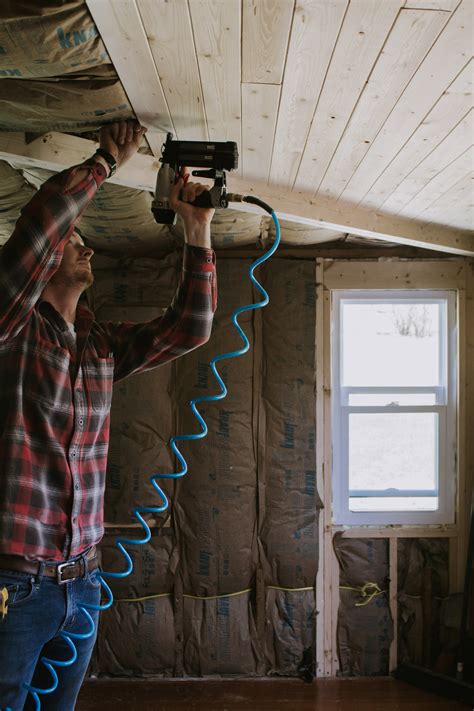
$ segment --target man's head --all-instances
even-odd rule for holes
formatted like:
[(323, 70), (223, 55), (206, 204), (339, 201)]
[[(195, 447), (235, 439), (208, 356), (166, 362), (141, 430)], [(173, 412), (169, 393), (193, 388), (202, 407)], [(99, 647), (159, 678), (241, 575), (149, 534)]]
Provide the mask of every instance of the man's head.
[(49, 284), (66, 288), (74, 287), (76, 289), (82, 286), (81, 291), (85, 291), (93, 282), (93, 275), (91, 269), (90, 260), (93, 254), (93, 250), (85, 245), (82, 237), (76, 228), (72, 234), (68, 242), (65, 246), (62, 260), (58, 269), (51, 279)]

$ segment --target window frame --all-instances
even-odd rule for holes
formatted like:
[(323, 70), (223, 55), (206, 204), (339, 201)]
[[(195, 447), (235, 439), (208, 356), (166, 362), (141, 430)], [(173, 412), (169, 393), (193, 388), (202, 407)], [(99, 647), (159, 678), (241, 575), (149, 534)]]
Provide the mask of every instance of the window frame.
[[(457, 318), (458, 310), (456, 289), (379, 289), (375, 288), (347, 289), (331, 289), (331, 408), (333, 501), (332, 520), (335, 525), (362, 526), (366, 525), (429, 524), (451, 524), (455, 522), (456, 464), (456, 430), (458, 362), (457, 344), (458, 330)], [(434, 511), (350, 511), (350, 504), (348, 453), (349, 449), (349, 417), (352, 412), (395, 412), (434, 412), (438, 414), (438, 508)], [(440, 317), (444, 325), (445, 341), (440, 336), (440, 379), (437, 386), (403, 387), (350, 387), (341, 385), (342, 322), (341, 313), (341, 303), (351, 301), (371, 303), (384, 300), (394, 304), (418, 300), (424, 303), (446, 303), (446, 309), (440, 310)], [(349, 406), (349, 393), (435, 393), (435, 405), (365, 406)], [(414, 495), (415, 491), (401, 490), (402, 495)]]

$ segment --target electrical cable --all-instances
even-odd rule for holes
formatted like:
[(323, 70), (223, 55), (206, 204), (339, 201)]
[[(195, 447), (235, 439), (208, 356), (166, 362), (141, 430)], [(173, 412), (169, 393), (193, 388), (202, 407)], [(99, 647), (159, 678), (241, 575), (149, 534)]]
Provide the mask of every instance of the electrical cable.
[[(112, 591), (105, 579), (121, 579), (129, 576), (133, 571), (133, 561), (125, 546), (130, 545), (145, 545), (151, 540), (152, 532), (143, 515), (147, 513), (155, 514), (164, 512), (168, 506), (168, 499), (164, 491), (158, 484), (158, 479), (176, 479), (184, 477), (188, 470), (186, 462), (176, 443), (201, 439), (207, 435), (208, 429), (205, 421), (197, 409), (197, 405), (206, 402), (218, 401), (226, 397), (227, 389), (215, 365), (224, 360), (244, 355), (250, 348), (249, 340), (237, 320), (242, 313), (262, 308), (269, 303), (269, 297), (267, 292), (254, 276), (255, 269), (272, 256), (279, 246), (280, 240), (280, 228), (278, 219), (274, 211), (268, 204), (253, 196), (244, 196), (234, 193), (226, 195), (229, 202), (246, 202), (259, 206), (270, 214), (275, 225), (275, 238), (269, 249), (251, 264), (248, 270), (249, 278), (263, 297), (262, 301), (235, 308), (231, 316), (232, 322), (244, 344), (242, 348), (214, 356), (210, 362), (210, 368), (220, 388), (218, 395), (204, 395), (193, 398), (190, 402), (191, 409), (201, 427), (201, 432), (193, 434), (174, 435), (168, 444), (182, 467), (179, 472), (167, 473), (155, 473), (148, 478), (162, 503), (158, 506), (136, 506), (131, 514), (142, 526), (145, 535), (140, 539), (117, 538), (115, 543), (126, 561), (126, 569), (120, 572), (100, 571), (98, 574), (102, 588), (106, 592), (107, 600), (99, 605), (88, 603), (78, 603), (79, 610), (84, 613), (91, 627), (86, 633), (76, 633), (65, 631), (59, 633), (71, 650), (72, 655), (69, 660), (62, 661), (41, 657), (40, 661), (50, 672), (53, 678), (53, 683), (48, 689), (40, 689), (26, 683), (22, 684), (32, 696), (35, 702), (35, 711), (40, 711), (41, 707), (40, 695), (53, 693), (57, 688), (59, 681), (55, 667), (61, 668), (72, 665), (77, 660), (77, 651), (74, 640), (91, 638), (96, 632), (96, 627), (89, 610), (101, 612), (111, 607), (114, 600)], [(9, 707), (4, 711), (12, 711)]]

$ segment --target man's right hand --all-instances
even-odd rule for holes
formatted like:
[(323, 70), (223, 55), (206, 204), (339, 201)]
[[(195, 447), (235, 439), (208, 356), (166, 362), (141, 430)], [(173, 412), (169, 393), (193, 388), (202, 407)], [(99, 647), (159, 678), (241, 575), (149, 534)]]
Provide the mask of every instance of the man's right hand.
[(147, 129), (141, 126), (137, 120), (132, 120), (128, 121), (122, 121), (109, 124), (102, 127), (99, 135), (100, 147), (112, 155), (115, 159), (117, 163), (117, 169), (127, 161), (132, 156), (137, 152), (140, 146), (142, 138)]
[[(188, 244), (196, 246), (210, 248), (211, 246), (211, 232), (210, 227), (211, 221), (215, 212), (214, 208), (205, 208), (193, 206), (191, 203), (203, 192), (209, 189), (208, 185), (198, 183), (188, 182), (182, 178), (179, 178), (176, 184), (171, 188), (169, 198), (169, 206), (173, 210), (182, 218), (185, 229), (185, 239)], [(187, 174), (188, 169), (183, 166), (182, 171), (183, 176)]]

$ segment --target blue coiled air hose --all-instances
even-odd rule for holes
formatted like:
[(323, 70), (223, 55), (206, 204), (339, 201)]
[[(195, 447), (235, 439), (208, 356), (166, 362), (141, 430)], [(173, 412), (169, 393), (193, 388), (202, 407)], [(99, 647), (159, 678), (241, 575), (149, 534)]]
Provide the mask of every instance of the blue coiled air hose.
[[(158, 473), (150, 476), (149, 480), (161, 500), (161, 506), (140, 506), (135, 508), (132, 515), (141, 525), (144, 531), (143, 539), (131, 539), (117, 538), (116, 545), (126, 560), (126, 569), (120, 572), (99, 572), (100, 581), (107, 598), (105, 602), (99, 605), (78, 602), (78, 607), (86, 617), (90, 625), (90, 630), (82, 634), (63, 631), (59, 635), (65, 640), (71, 650), (71, 659), (64, 661), (53, 660), (42, 656), (41, 661), (51, 673), (53, 681), (52, 685), (46, 689), (35, 688), (29, 684), (24, 684), (35, 700), (35, 710), (40, 711), (41, 705), (39, 695), (53, 693), (58, 685), (58, 675), (55, 668), (71, 666), (77, 660), (77, 651), (73, 640), (90, 638), (96, 633), (95, 624), (89, 610), (100, 611), (108, 609), (113, 603), (113, 593), (106, 580), (111, 578), (118, 579), (128, 577), (133, 571), (133, 561), (126, 549), (125, 545), (144, 545), (150, 541), (152, 534), (149, 526), (142, 514), (148, 513), (155, 514), (164, 512), (168, 506), (168, 497), (156, 481), (160, 479), (179, 479), (187, 473), (187, 464), (177, 445), (178, 442), (202, 439), (207, 435), (208, 429), (206, 423), (197, 408), (200, 403), (218, 401), (226, 397), (227, 389), (215, 365), (223, 360), (240, 356), (246, 353), (250, 347), (248, 339), (237, 320), (241, 313), (265, 307), (269, 302), (268, 294), (254, 276), (255, 269), (272, 256), (279, 246), (280, 240), (280, 226), (275, 213), (270, 206), (255, 197), (229, 194), (227, 199), (231, 202), (247, 202), (260, 206), (270, 214), (275, 225), (275, 239), (271, 246), (264, 254), (251, 264), (248, 271), (250, 279), (263, 297), (262, 301), (239, 307), (232, 313), (232, 321), (244, 344), (241, 349), (217, 355), (210, 362), (210, 368), (220, 388), (218, 395), (207, 395), (194, 398), (190, 401), (190, 407), (201, 427), (201, 433), (172, 436), (170, 446), (182, 467), (180, 471), (175, 473)], [(8, 707), (5, 711), (12, 711)]]

